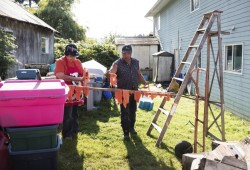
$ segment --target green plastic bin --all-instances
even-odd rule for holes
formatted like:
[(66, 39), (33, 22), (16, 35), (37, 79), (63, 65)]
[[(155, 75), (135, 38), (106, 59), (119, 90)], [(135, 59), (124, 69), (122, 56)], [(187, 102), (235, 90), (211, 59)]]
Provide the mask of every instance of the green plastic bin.
[(22, 151), (37, 150), (55, 148), (57, 145), (57, 129), (59, 125), (53, 125), (49, 126), (30, 127), (20, 128), (6, 128), (8, 134), (10, 138), (11, 147), (12, 151)]
[(13, 170), (57, 170), (58, 168), (58, 150), (59, 150), (62, 143), (62, 142), (59, 136), (58, 136), (57, 140), (58, 140), (56, 148), (38, 150), (20, 151), (14, 151), (10, 143), (9, 148), (9, 152), (12, 162), (13, 166)]

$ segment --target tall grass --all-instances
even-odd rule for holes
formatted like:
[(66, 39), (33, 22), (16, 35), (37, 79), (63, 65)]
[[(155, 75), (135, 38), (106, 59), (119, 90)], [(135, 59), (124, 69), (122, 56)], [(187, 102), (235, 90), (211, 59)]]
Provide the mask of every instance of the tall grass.
[[(161, 98), (157, 97), (154, 101), (154, 107), (152, 111), (146, 111), (138, 109), (137, 114), (136, 129), (138, 133), (137, 136), (131, 136), (131, 141), (124, 141), (120, 124), (120, 118), (119, 107), (115, 104), (114, 100), (102, 100), (101, 105), (98, 109), (91, 111), (87, 111), (82, 106), (79, 110), (80, 132), (72, 141), (64, 140), (62, 147), (59, 151), (59, 161), (58, 165), (60, 170), (78, 170), (85, 169), (89, 170), (102, 169), (131, 169), (140, 170), (182, 169), (181, 162), (182, 161), (175, 157), (174, 149), (177, 143), (183, 140), (193, 143), (194, 139), (194, 101), (186, 98), (181, 98), (179, 105), (164, 137), (160, 147), (154, 147), (159, 134), (156, 130), (152, 131), (150, 136), (145, 135), (155, 113), (161, 102)], [(225, 112), (225, 121), (226, 139), (229, 141), (239, 141), (250, 135), (250, 122), (242, 119), (228, 112)], [(210, 151), (212, 141), (208, 136), (206, 139), (206, 151)], [(162, 114), (158, 121), (160, 125), (165, 121), (166, 117)], [(211, 129), (215, 135), (220, 137), (217, 127)], [(199, 125), (199, 141), (201, 138), (202, 129)], [(203, 113), (203, 103), (200, 104), (200, 113)], [(171, 107), (169, 103), (166, 108)], [(212, 121), (211, 116), (209, 121)], [(200, 114), (201, 118), (202, 120), (202, 114)]]

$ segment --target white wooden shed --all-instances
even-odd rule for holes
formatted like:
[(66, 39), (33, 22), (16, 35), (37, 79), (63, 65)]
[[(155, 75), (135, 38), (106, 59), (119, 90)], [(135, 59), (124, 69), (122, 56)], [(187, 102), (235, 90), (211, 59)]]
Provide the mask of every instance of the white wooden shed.
[(161, 52), (154, 53), (153, 56), (154, 61), (153, 68), (153, 81), (156, 82), (160, 82), (171, 81), (171, 74), (175, 73), (174, 72), (174, 54), (172, 54), (168, 52), (164, 51), (159, 51)]
[(142, 71), (143, 74), (148, 76), (149, 80), (152, 80), (153, 76), (153, 65), (154, 63), (153, 54), (159, 51), (159, 42), (157, 38), (153, 36), (144, 36), (142, 37), (116, 37), (115, 39), (115, 43), (118, 50), (119, 51), (121, 52), (123, 46), (129, 44), (132, 46), (132, 57), (138, 59), (140, 62), (140, 67)]

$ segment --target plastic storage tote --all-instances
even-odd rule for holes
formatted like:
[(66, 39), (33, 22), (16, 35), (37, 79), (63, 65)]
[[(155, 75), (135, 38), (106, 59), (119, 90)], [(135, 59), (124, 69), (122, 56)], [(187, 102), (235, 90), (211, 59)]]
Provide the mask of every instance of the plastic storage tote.
[(41, 126), (37, 127), (17, 128), (6, 128), (8, 134), (9, 134), (11, 146), (12, 146), (12, 151), (24, 151), (33, 150), (46, 149), (55, 148), (57, 145), (57, 131), (58, 125), (53, 125), (51, 126)]
[(64, 108), (64, 104), (67, 98), (68, 88), (67, 89), (64, 80), (52, 79), (48, 80), (8, 80), (4, 82), (0, 82), (0, 99), (0, 126), (5, 127), (35, 126), (45, 125), (58, 124), (62, 123), (63, 117)]
[(55, 148), (39, 150), (25, 151), (18, 151), (16, 152), (12, 151), (12, 147), (10, 143), (9, 147), (9, 151), (11, 158), (14, 170), (57, 170), (58, 168), (58, 164), (57, 166), (58, 160), (58, 150), (60, 149), (61, 143), (62, 143), (60, 138), (58, 136), (58, 140), (57, 145)]

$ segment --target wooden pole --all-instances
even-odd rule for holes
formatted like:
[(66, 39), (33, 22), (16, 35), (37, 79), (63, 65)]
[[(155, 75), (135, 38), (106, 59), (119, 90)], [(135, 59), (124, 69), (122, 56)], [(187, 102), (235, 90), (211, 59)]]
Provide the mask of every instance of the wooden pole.
[[(138, 90), (128, 90), (132, 93), (137, 92), (135, 91), (139, 91), (143, 94), (147, 94), (145, 93), (150, 94), (148, 93), (153, 94), (166, 96), (169, 95), (171, 97), (175, 97), (176, 95), (172, 92), (163, 92), (159, 91), (161, 92), (154, 91)], [(86, 87), (90, 90), (106, 91), (109, 91), (114, 92), (118, 90), (126, 90), (126, 89), (110, 88), (103, 88), (97, 87), (83, 86), (79, 86), (84, 89)], [(67, 85), (70, 86), (75, 86), (73, 85)]]
[(217, 17), (218, 33), (218, 47), (219, 63), (219, 71), (220, 77), (219, 82), (220, 92), (221, 108), (221, 123), (222, 137), (222, 141), (225, 141), (225, 134), (224, 117), (224, 112), (225, 108), (224, 103), (224, 92), (223, 77), (223, 73), (222, 56), (222, 48), (221, 31), (221, 21), (220, 14), (219, 12)]

